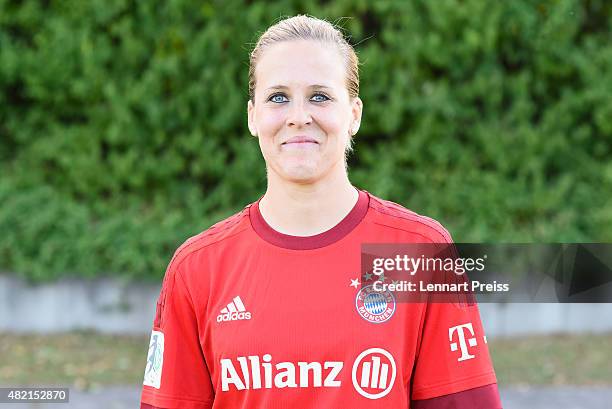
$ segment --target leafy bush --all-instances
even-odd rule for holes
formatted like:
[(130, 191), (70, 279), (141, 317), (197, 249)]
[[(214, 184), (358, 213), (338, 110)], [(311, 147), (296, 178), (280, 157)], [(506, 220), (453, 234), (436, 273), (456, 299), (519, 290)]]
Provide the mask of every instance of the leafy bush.
[(246, 129), (248, 51), (259, 33), (282, 15), (307, 13), (341, 22), (361, 57), (361, 89), (365, 110), (349, 169), (354, 184), (442, 221), (458, 241), (610, 241), (612, 225), (612, 4), (603, 0), (514, 1), (508, 2), (469, 0), (353, 2), (256, 1), (228, 3), (185, 0), (142, 2), (124, 0), (0, 1), (0, 267), (34, 279), (51, 279), (67, 273), (88, 276), (105, 273), (158, 279), (171, 254), (182, 240), (257, 199), (265, 189), (265, 168), (257, 145)]

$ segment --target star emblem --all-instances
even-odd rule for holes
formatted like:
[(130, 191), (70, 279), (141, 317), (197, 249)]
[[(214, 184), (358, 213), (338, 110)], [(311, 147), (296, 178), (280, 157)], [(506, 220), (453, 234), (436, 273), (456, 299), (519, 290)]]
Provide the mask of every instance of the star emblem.
[(385, 281), (385, 276), (383, 272), (378, 278), (378, 281), (383, 282)]
[(360, 285), (359, 280), (360, 279), (351, 279), (351, 284), (349, 285), (356, 288)]
[(371, 273), (367, 272), (362, 276), (364, 280), (365, 281), (369, 281), (371, 279), (372, 275)]

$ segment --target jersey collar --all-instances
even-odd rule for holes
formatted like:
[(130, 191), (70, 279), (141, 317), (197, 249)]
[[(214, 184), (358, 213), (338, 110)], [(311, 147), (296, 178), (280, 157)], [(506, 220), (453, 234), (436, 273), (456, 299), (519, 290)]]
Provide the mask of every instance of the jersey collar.
[(301, 250), (311, 250), (327, 246), (338, 241), (348, 234), (359, 224), (366, 214), (369, 206), (369, 196), (367, 192), (359, 190), (358, 200), (352, 209), (337, 225), (326, 231), (313, 236), (294, 236), (281, 233), (273, 229), (263, 218), (259, 210), (259, 200), (249, 207), (249, 216), (251, 224), (255, 232), (264, 240), (276, 246), (288, 249)]

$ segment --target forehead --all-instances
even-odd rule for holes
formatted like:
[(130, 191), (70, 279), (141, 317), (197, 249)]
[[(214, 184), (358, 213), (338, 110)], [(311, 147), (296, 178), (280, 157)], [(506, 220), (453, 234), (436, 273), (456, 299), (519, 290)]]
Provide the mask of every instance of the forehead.
[(320, 84), (335, 88), (345, 88), (346, 69), (344, 60), (337, 47), (331, 44), (308, 40), (297, 40), (295, 41), (286, 41), (272, 45), (265, 49), (257, 62), (255, 72), (258, 90), (264, 90), (268, 87), (276, 85), (294, 86)]

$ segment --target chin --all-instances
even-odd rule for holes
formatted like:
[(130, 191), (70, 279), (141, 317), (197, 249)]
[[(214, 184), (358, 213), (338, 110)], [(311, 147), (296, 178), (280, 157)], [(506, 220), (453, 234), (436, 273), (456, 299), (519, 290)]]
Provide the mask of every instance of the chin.
[(321, 171), (317, 167), (312, 164), (293, 164), (290, 166), (282, 166), (282, 172), (281, 177), (286, 180), (291, 182), (296, 183), (304, 184), (313, 183), (321, 177)]

